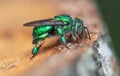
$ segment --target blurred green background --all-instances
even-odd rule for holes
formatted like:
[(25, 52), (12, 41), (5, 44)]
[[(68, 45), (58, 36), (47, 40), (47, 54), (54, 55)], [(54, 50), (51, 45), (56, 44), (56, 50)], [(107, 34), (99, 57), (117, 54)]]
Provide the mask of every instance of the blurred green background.
[(118, 56), (118, 60), (120, 57), (120, 7), (119, 9), (120, 5), (120, 0), (96, 0), (98, 4), (100, 10), (103, 18), (105, 22), (106, 23), (109, 30), (110, 34), (112, 38), (113, 43), (115, 51), (115, 52)]

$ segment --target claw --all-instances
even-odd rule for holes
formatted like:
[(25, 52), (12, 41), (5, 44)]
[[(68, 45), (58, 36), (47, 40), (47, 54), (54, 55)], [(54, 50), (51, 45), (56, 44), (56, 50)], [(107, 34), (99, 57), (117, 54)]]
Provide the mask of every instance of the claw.
[(29, 59), (32, 59), (37, 55), (31, 55), (33, 56)]
[(68, 49), (71, 49), (66, 45), (64, 46)]

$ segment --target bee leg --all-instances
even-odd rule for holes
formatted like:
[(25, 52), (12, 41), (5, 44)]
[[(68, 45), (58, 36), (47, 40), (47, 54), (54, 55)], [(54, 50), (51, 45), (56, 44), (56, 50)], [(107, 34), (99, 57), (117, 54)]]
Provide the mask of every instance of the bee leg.
[(85, 28), (84, 27), (80, 30), (82, 30), (80, 34), (77, 35), (82, 39), (83, 44), (84, 43), (86, 43), (85, 40), (85, 36), (84, 31), (85, 33)]
[(32, 50), (32, 57), (29, 59), (31, 59), (36, 56), (39, 50), (39, 46), (38, 48), (36, 44)]
[(89, 40), (90, 38), (91, 40), (90, 33), (87, 27), (84, 27), (84, 29), (86, 29), (88, 36)]
[(66, 45), (66, 39), (63, 33), (63, 31), (61, 27), (59, 25), (57, 28), (57, 31), (61, 38), (62, 43), (64, 44), (66, 48), (70, 48)]
[(84, 33), (83, 32), (78, 36), (81, 38), (83, 38)]
[(89, 31), (87, 27), (83, 27), (83, 31), (82, 32), (79, 36), (81, 38), (82, 38), (84, 43), (86, 43), (85, 38), (85, 33), (84, 33), (86, 29), (88, 36), (88, 38), (91, 39)]
[(34, 37), (34, 39), (32, 43), (35, 44), (35, 45), (32, 51), (32, 56), (33, 54), (32, 58), (38, 54), (36, 53), (38, 53), (40, 48), (44, 42), (45, 38), (49, 35), (48, 33), (44, 33), (38, 36)]
[(79, 36), (75, 33), (71, 33), (73, 41), (79, 44), (78, 37)]
[(69, 48), (66, 44), (66, 40), (64, 36), (63, 37), (62, 35), (61, 40), (65, 47), (69, 49)]
[(36, 56), (39, 51), (39, 50), (42, 45), (44, 41), (43, 39), (43, 41), (39, 41), (34, 47), (32, 51), (32, 55), (33, 55), (31, 58), (31, 59)]

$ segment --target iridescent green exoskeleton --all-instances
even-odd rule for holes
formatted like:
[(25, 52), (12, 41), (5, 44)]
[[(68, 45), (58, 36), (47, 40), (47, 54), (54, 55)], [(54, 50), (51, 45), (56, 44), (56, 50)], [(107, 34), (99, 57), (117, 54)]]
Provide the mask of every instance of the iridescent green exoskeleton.
[(56, 36), (54, 35), (59, 35), (62, 42), (65, 46), (66, 47), (68, 48), (66, 45), (67, 42), (66, 41), (65, 34), (69, 33), (71, 38), (75, 41), (77, 42), (78, 40), (78, 36), (80, 37), (84, 37), (85, 28), (88, 34), (89, 40), (90, 38), (89, 29), (88, 31), (87, 27), (83, 26), (83, 21), (81, 19), (77, 18), (72, 18), (71, 16), (62, 14), (63, 15), (58, 15), (53, 18), (41, 20), (30, 22), (23, 25), (26, 26), (34, 26), (33, 32), (32, 36), (33, 34), (33, 39), (32, 43), (36, 45), (35, 46), (32, 51), (33, 56), (34, 56), (38, 53), (40, 48), (44, 42), (45, 38), (47, 37)]

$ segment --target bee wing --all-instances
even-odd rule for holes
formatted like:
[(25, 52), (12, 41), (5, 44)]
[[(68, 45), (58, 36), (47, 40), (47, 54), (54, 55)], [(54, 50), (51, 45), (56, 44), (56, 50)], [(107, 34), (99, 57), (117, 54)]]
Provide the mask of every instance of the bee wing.
[(63, 25), (63, 22), (59, 21), (56, 21), (51, 18), (51, 19), (40, 20), (29, 22), (24, 24), (23, 26), (37, 26), (50, 25)]
[(40, 20), (29, 22), (22, 25), (25, 26), (39, 26), (45, 22), (49, 22), (54, 19), (51, 18), (49, 19)]

